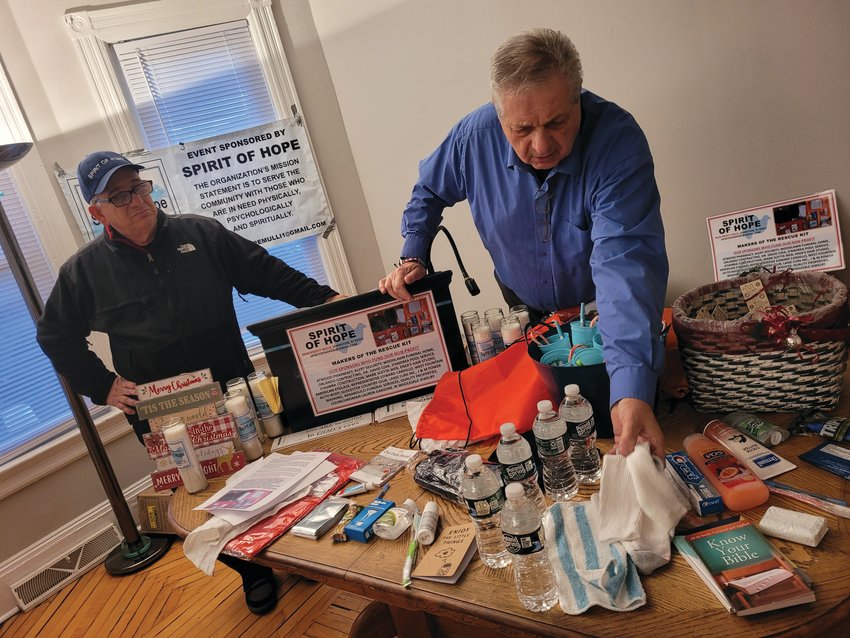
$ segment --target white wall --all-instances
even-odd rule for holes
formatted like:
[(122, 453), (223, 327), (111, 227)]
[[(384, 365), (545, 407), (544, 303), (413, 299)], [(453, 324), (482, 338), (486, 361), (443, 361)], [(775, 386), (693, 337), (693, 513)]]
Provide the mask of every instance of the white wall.
[[(375, 0), (353, 4), (344, 0), (311, 0), (311, 6), (367, 200), (385, 268), (397, 257), (400, 246), (399, 218), (417, 175), (417, 163), (434, 148), (460, 116), (489, 99), (488, 66), (490, 55), (503, 39), (533, 25), (559, 28), (573, 39), (583, 58), (586, 87), (630, 110), (644, 129), (655, 157), (671, 267), (668, 301), (694, 286), (713, 280), (705, 217), (833, 188), (838, 189), (840, 220), (848, 227), (850, 122), (846, 116), (850, 94), (850, 41), (845, 30), (850, 21), (850, 4), (844, 0), (719, 0), (712, 2), (689, 0), (516, 1), (512, 0)], [(464, 261), (485, 290), (483, 298), (471, 299), (458, 282), (453, 290), (456, 307), (481, 309), (503, 304), (491, 276), (491, 263), (478, 240), (464, 204), (446, 211), (447, 225), (461, 242)], [(434, 264), (456, 269), (442, 241)]]

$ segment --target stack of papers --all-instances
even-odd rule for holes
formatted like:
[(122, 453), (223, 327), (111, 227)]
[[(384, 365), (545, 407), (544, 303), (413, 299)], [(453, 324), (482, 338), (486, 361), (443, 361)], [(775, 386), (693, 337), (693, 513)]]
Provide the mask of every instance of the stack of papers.
[(194, 509), (206, 511), (234, 526), (253, 520), (257, 520), (306, 495), (311, 485), (335, 469), (335, 465), (327, 460), (328, 452), (295, 452), (289, 455), (272, 454), (249, 465), (229, 478), (225, 487)]

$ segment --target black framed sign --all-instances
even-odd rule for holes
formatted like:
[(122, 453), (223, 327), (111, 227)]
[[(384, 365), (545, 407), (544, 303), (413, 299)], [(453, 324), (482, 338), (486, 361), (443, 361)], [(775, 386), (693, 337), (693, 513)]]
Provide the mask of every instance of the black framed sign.
[(444, 372), (463, 369), (468, 365), (449, 290), (452, 272), (447, 271), (431, 274), (407, 287), (414, 298), (410, 301), (399, 301), (377, 290), (323, 305), (297, 311), (247, 327), (260, 339), (272, 373), (278, 377), (285, 422), (292, 431), (300, 431), (366, 412), (431, 391)]

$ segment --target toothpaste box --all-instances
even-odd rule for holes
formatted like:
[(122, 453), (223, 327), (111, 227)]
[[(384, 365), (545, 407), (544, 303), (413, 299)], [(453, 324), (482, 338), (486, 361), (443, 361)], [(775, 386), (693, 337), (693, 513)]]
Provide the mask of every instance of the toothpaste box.
[(696, 512), (701, 516), (723, 512), (724, 508), (722, 500), (719, 494), (711, 484), (707, 481), (702, 473), (691, 461), (684, 450), (666, 455), (666, 470), (673, 482), (693, 505)]
[(382, 499), (375, 499), (355, 516), (344, 528), (344, 532), (348, 538), (362, 542), (368, 542), (374, 534), (373, 525), (386, 511), (395, 506), (395, 502)]

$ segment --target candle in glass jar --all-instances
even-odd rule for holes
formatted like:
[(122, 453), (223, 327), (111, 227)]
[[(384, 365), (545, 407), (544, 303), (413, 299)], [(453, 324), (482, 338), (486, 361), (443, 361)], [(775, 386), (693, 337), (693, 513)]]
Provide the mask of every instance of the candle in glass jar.
[(185, 488), (190, 493), (195, 493), (206, 488), (208, 484), (187, 431), (186, 425), (178, 418), (173, 418), (163, 427), (162, 432), (168, 446)]
[(473, 334), (479, 361), (484, 361), (495, 356), (495, 352), (492, 331), (488, 322), (484, 321), (479, 321), (473, 325)]
[(521, 330), (525, 331), (526, 326), (530, 321), (530, 316), (528, 308), (526, 305), (518, 305), (510, 307), (509, 314), (517, 317), (520, 324)]
[(503, 341), (506, 347), (515, 342), (523, 339), (523, 333), (518, 318), (512, 315), (506, 318), (501, 321), (501, 333)]
[(262, 420), (273, 415), (272, 411), (262, 392), (260, 383), (267, 377), (263, 371), (256, 371), (248, 375), (247, 379), (257, 410), (257, 414)]
[(234, 418), (245, 455), (249, 462), (263, 456), (263, 450), (258, 435), (255, 418), (251, 412), (246, 397), (239, 392), (231, 390), (225, 393), (225, 403), (227, 410)]
[(260, 422), (257, 413), (256, 407), (251, 395), (249, 387), (244, 378), (239, 377), (226, 381), (226, 390), (238, 392), (242, 394), (246, 397), (248, 407), (255, 422), (259, 439), (262, 443), (265, 439), (264, 432), (259, 424)]

